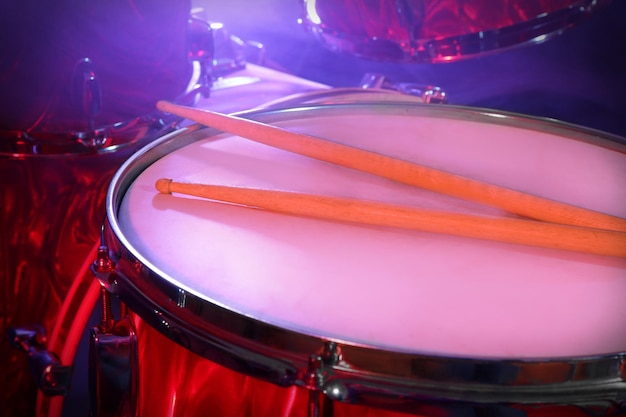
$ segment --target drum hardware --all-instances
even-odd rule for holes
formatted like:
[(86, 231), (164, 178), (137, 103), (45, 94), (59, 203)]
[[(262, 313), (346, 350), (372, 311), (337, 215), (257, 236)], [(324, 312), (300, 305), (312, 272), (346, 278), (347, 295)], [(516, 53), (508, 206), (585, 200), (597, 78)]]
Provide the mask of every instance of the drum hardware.
[(100, 154), (115, 152), (121, 149), (136, 146), (147, 138), (153, 138), (172, 130), (176, 127), (179, 119), (159, 112), (134, 118), (126, 121), (121, 121), (111, 125), (95, 127), (93, 118), (99, 109), (98, 98), (99, 90), (95, 72), (89, 72), (87, 64), (89, 60), (85, 58), (76, 67), (85, 71), (77, 71), (75, 79), (85, 81), (72, 97), (81, 102), (89, 128), (85, 129), (62, 132), (50, 131), (24, 131), (0, 130), (0, 155), (17, 156), (40, 156)]
[[(116, 151), (123, 147), (134, 146), (147, 137), (152, 138), (177, 128), (180, 118), (158, 112), (154, 112), (111, 124), (96, 126), (95, 118), (102, 110), (103, 91), (98, 74), (98, 63), (90, 57), (82, 57), (74, 66), (71, 73), (71, 81), (69, 99), (72, 108), (83, 120), (77, 120), (73, 130), (59, 131), (49, 129), (33, 130), (0, 130), (0, 154), (11, 155), (48, 155), (102, 153)], [(246, 67), (245, 44), (238, 37), (231, 35), (221, 23), (212, 23), (193, 15), (189, 18), (186, 37), (187, 58), (192, 69), (187, 89), (172, 101), (187, 105), (194, 105), (200, 97), (209, 98), (214, 81)], [(264, 49), (261, 44), (251, 42), (255, 49)]]
[[(244, 68), (247, 61), (245, 56), (246, 52), (246, 42), (236, 36), (231, 34), (223, 24), (218, 22), (212, 22), (211, 25), (215, 47), (214, 51), (213, 64), (216, 75), (221, 76), (226, 75), (230, 73)], [(261, 44), (256, 43), (258, 48), (263, 48)]]
[(199, 95), (206, 99), (211, 96), (211, 88), (216, 80), (231, 73), (245, 68), (248, 61), (246, 51), (246, 45), (249, 45), (254, 52), (254, 60), (259, 61), (263, 59), (264, 46), (257, 42), (244, 42), (236, 36), (231, 34), (221, 22), (209, 22), (202, 8), (192, 9), (188, 25), (187, 48), (190, 61), (198, 66), (199, 74), (195, 79), (197, 80), (185, 94), (178, 98), (176, 102), (186, 102), (193, 101)]
[(91, 415), (95, 417), (106, 416), (117, 416), (121, 415), (134, 416), (136, 407), (137, 377), (138, 357), (136, 335), (131, 321), (127, 318), (123, 318), (114, 323), (109, 330), (98, 325), (90, 330), (89, 355), (89, 386)]
[(404, 101), (418, 103), (424, 103), (424, 99), (420, 96), (412, 94), (410, 95), (404, 94), (397, 90), (384, 88), (343, 87), (345, 88), (324, 88), (290, 95), (270, 102), (266, 102), (261, 108), (266, 109), (282, 109), (301, 106), (307, 104), (323, 105), (324, 104), (337, 104), (342, 103), (346, 104), (353, 103), (360, 100), (385, 101)]
[(385, 75), (378, 73), (367, 73), (361, 78), (360, 87), (364, 89), (386, 89), (400, 92), (401, 93), (419, 97), (426, 103), (439, 104), (446, 104), (448, 100), (446, 92), (439, 87), (427, 85), (423, 85), (412, 83), (398, 83), (394, 82)]
[(138, 359), (136, 330), (127, 315), (116, 321), (112, 311), (110, 287), (112, 283), (110, 279), (115, 266), (108, 256), (106, 247), (100, 247), (92, 268), (93, 273), (101, 283), (100, 299), (101, 303), (101, 323), (90, 330), (89, 347), (89, 385), (91, 416), (98, 417), (134, 416), (136, 408), (137, 377)]
[(188, 24), (187, 43), (188, 57), (191, 63), (197, 67), (199, 73), (195, 78), (195, 84), (182, 96), (192, 98), (199, 94), (206, 99), (210, 96), (213, 75), (211, 70), (215, 51), (213, 31), (210, 24), (205, 20), (192, 15), (189, 20)]
[(115, 322), (112, 311), (110, 291), (108, 291), (115, 282), (112, 278), (112, 274), (115, 266), (108, 254), (108, 250), (106, 246), (99, 246), (96, 257), (91, 267), (91, 272), (99, 281), (101, 288), (100, 294), (101, 306), (101, 319), (98, 328), (101, 332), (110, 332), (115, 326)]
[(218, 22), (209, 22), (194, 15), (189, 20), (188, 47), (190, 60), (195, 65), (194, 70), (198, 75), (192, 78), (197, 81), (189, 87), (187, 91), (175, 100), (176, 102), (194, 104), (198, 95), (205, 99), (210, 97), (214, 86), (217, 81), (235, 72), (246, 68), (247, 62), (262, 62), (264, 54), (264, 45), (258, 42), (252, 41), (245, 42), (236, 36), (230, 34), (223, 24)]
[(335, 382), (329, 383), (328, 380), (332, 374), (334, 367), (342, 361), (341, 349), (336, 342), (330, 341), (326, 341), (320, 353), (310, 355), (305, 378), (304, 379), (305, 387), (309, 389), (308, 410), (308, 417), (330, 417), (334, 415), (333, 405), (333, 401), (345, 401), (348, 397), (346, 388), (341, 382), (337, 383)]
[[(95, 131), (95, 117), (100, 111), (102, 106), (100, 85), (96, 77), (96, 73), (93, 64), (89, 58), (83, 58), (76, 63), (74, 70), (71, 97), (72, 104), (81, 111), (82, 115), (86, 118), (88, 128), (91, 132)], [(90, 145), (94, 147), (103, 145), (96, 142)]]
[(63, 365), (53, 353), (47, 350), (47, 339), (45, 331), (42, 326), (29, 326), (27, 327), (14, 327), (8, 329), (9, 339), (15, 349), (21, 350), (27, 353), (28, 357), (28, 364), (31, 372), (40, 390), (46, 395), (50, 396), (65, 395), (68, 391), (71, 379), (72, 367)]

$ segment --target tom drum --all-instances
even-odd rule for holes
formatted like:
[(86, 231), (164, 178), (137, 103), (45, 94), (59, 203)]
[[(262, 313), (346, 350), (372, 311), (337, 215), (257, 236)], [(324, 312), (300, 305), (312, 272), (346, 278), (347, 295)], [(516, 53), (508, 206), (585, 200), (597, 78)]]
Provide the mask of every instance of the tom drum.
[(302, 21), (324, 46), (334, 50), (373, 60), (397, 62), (450, 62), (513, 48), (532, 43), (539, 43), (585, 21), (592, 13), (606, 5), (610, 1), (584, 0), (524, 0), (493, 2), (482, 0), (405, 0), (401, 1), (323, 0), (302, 0), (304, 17)]

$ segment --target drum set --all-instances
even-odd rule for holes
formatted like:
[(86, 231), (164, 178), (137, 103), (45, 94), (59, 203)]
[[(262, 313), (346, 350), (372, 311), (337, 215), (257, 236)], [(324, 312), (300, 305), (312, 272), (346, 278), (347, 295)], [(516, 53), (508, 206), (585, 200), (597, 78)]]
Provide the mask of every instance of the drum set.
[[(0, 116), (1, 276), (0, 330), (4, 335), (0, 384), (2, 416), (68, 416), (268, 416), (606, 416), (626, 413), (625, 306), (619, 294), (626, 292), (626, 258), (438, 233), (281, 213), (210, 199), (157, 192), (154, 184), (164, 177), (183, 182), (344, 198), (485, 218), (521, 219), (504, 209), (421, 188), (268, 145), (156, 110), (156, 101), (167, 100), (192, 108), (237, 115), (252, 122), (302, 134), (623, 219), (626, 215), (626, 141), (617, 135), (561, 121), (498, 110), (447, 104), (446, 91), (434, 86), (392, 82), (381, 74), (367, 73), (357, 87), (337, 88), (266, 67), (261, 44), (243, 41), (185, 1), (117, 1), (104, 4), (67, 0), (48, 5), (34, 0), (1, 6), (10, 18), (1, 33), (10, 60), (0, 68), (4, 105)], [(443, 65), (544, 41), (590, 18), (608, 4), (603, 1), (508, 1), (496, 6), (479, 1), (382, 0), (377, 2), (302, 0), (301, 23), (325, 48), (364, 59), (413, 65)], [(608, 231), (623, 240), (624, 229)]]

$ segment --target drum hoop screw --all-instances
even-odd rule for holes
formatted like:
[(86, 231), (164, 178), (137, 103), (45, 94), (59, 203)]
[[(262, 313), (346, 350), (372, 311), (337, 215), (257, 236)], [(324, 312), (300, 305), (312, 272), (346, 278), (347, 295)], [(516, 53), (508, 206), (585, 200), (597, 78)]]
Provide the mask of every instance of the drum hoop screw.
[(319, 390), (322, 388), (324, 381), (324, 371), (323, 358), (319, 355), (312, 354), (309, 358), (305, 379), (305, 384), (306, 388), (314, 390)]
[(108, 273), (113, 271), (114, 265), (113, 261), (109, 258), (108, 249), (106, 246), (100, 246), (98, 249), (96, 260), (94, 261), (93, 268), (96, 273)]

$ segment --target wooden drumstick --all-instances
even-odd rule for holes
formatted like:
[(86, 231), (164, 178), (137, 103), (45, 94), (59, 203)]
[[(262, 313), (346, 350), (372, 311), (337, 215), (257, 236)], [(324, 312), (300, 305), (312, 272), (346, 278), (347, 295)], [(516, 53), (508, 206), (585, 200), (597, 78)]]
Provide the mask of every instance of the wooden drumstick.
[(271, 146), (328, 162), (440, 193), (497, 207), (509, 212), (530, 218), (550, 222), (626, 232), (626, 219), (582, 208), (471, 179), (413, 163), (287, 130), (240, 117), (176, 105), (165, 101), (158, 101), (157, 108), (162, 111), (168, 112), (216, 129)]
[(154, 186), (161, 193), (178, 193), (287, 214), (337, 221), (408, 229), (548, 248), (626, 258), (626, 233), (512, 218), (501, 218), (435, 211), (371, 201), (278, 191), (213, 185), (180, 183), (167, 179), (159, 179)]

